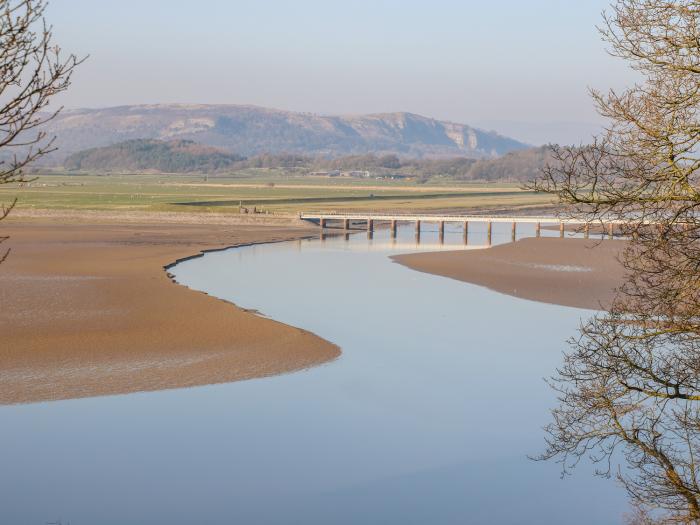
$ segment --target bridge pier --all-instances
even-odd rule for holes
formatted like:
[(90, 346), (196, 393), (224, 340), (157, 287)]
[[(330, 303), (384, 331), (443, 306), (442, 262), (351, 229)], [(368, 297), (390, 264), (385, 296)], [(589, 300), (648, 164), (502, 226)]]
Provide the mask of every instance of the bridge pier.
[(343, 222), (343, 229), (345, 230), (349, 230), (350, 228), (350, 220), (348, 219), (344, 219)]
[(590, 227), (589, 223), (586, 223), (584, 226), (584, 238), (587, 239), (589, 238), (590, 232)]
[(516, 224), (518, 224), (514, 221), (512, 224), (511, 235), (512, 242), (515, 242), (516, 240)]
[(391, 220), (390, 226), (391, 234), (392, 237), (396, 237), (397, 229), (397, 221), (395, 220)]
[(444, 235), (444, 228), (445, 222), (443, 221), (439, 221), (439, 234), (442, 238)]
[(539, 223), (536, 223), (535, 234), (536, 232), (536, 236), (538, 239), (541, 235), (541, 223), (537, 222)]
[(466, 246), (468, 243), (468, 221), (464, 221), (463, 226), (463, 241)]
[(417, 236), (420, 236), (421, 226), (421, 221), (419, 220), (417, 220), (415, 224), (415, 232)]
[(374, 223), (373, 219), (368, 219), (367, 222), (367, 231), (369, 232), (373, 232), (374, 230)]
[(564, 224), (563, 222), (560, 222), (560, 238), (563, 238), (564, 236), (565, 229)]
[(492, 241), (492, 222), (489, 221), (487, 224), (487, 244), (490, 245), (491, 245)]
[(319, 221), (319, 225), (321, 229), (327, 228), (326, 227), (326, 220), (325, 218), (321, 218)]
[(609, 239), (613, 239), (614, 237), (614, 227), (613, 223), (609, 223), (608, 228), (608, 235)]

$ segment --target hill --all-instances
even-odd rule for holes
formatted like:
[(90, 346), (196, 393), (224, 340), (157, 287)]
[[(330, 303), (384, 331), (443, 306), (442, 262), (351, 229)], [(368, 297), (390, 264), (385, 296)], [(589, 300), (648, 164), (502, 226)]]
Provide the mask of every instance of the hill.
[(240, 156), (228, 153), (212, 147), (203, 146), (187, 140), (162, 141), (149, 139), (127, 141), (110, 146), (85, 150), (71, 155), (64, 160), (64, 167), (71, 170), (112, 171), (155, 171), (175, 173), (196, 171), (209, 172), (230, 168), (237, 162), (244, 159)]
[(99, 109), (65, 110), (47, 126), (47, 133), (57, 136), (58, 159), (85, 149), (107, 146), (134, 139), (189, 140), (227, 152), (249, 156), (265, 153), (293, 153), (314, 156), (334, 157), (372, 153), (379, 154), (394, 154), (404, 157), (425, 158), (446, 157), (493, 158), (528, 146), (515, 140), (461, 124), (437, 120), (410, 113), (394, 113), (354, 116), (324, 116), (247, 106), (227, 105), (170, 105), (127, 106)]

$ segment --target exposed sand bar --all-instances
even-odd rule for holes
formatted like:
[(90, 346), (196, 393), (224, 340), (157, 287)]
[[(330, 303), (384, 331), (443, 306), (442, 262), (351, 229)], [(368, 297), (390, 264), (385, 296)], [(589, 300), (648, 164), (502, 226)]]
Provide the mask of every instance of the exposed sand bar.
[(166, 223), (135, 221), (125, 223), (109, 218), (100, 223), (93, 215), (88, 220), (57, 218), (24, 219), (15, 217), (2, 222), (0, 233), (10, 235), (11, 256), (0, 268), (0, 403), (9, 404), (165, 389), (228, 382), (290, 372), (330, 361), (340, 355), (339, 348), (306, 331), (260, 317), (225, 302), (173, 283), (163, 268), (174, 261), (206, 250), (257, 242), (269, 242), (303, 237), (318, 232), (300, 225), (206, 224), (205, 218), (193, 218), (198, 224), (173, 221)]
[(608, 305), (613, 297), (615, 288), (622, 284), (624, 271), (617, 258), (624, 245), (624, 241), (546, 238), (527, 238), (514, 243), (501, 245), (484, 250), (441, 252), (400, 255), (392, 258), (397, 262), (419, 271), (444, 276), (482, 286), (512, 296), (541, 302), (581, 308), (599, 309)]

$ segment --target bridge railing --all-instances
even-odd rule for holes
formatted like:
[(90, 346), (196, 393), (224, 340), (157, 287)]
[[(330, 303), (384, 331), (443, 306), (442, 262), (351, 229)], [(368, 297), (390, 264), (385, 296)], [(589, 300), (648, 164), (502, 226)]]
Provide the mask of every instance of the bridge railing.
[(359, 220), (373, 219), (386, 220), (404, 220), (411, 221), (417, 218), (424, 220), (433, 220), (438, 221), (443, 220), (449, 222), (453, 221), (506, 222), (530, 222), (580, 224), (628, 224), (639, 222), (646, 224), (656, 224), (656, 221), (646, 219), (640, 221), (636, 219), (623, 220), (603, 217), (593, 220), (582, 218), (559, 217), (552, 215), (547, 216), (537, 215), (516, 215), (475, 213), (471, 214), (406, 212), (401, 212), (382, 210), (345, 210), (341, 211), (329, 210), (327, 211), (305, 211), (299, 212), (298, 216), (303, 219), (317, 219), (321, 217), (329, 219), (344, 219), (349, 218)]
[[(467, 215), (423, 213), (402, 213), (379, 211), (365, 211), (359, 212), (339, 211), (302, 212), (298, 215), (301, 219), (316, 220), (320, 219), (333, 220), (354, 220), (399, 221), (452, 222), (505, 222), (567, 224), (584, 224), (588, 221), (578, 219), (549, 216), (536, 216), (532, 215), (522, 216), (496, 215), (483, 215), (479, 214)], [(605, 223), (620, 224), (625, 221), (610, 220)]]

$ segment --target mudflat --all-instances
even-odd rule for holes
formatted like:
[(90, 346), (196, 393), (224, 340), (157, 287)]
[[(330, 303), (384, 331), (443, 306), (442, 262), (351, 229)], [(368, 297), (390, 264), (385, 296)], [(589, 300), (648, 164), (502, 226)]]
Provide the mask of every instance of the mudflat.
[(625, 241), (547, 238), (527, 238), (514, 243), (506, 244), (483, 250), (425, 253), (394, 256), (392, 260), (418, 271), (439, 275), (486, 287), (495, 291), (524, 299), (579, 308), (600, 309), (609, 305), (614, 296), (614, 290), (623, 283), (624, 270), (617, 257), (625, 245)]
[(329, 362), (341, 354), (338, 347), (308, 332), (263, 318), (207, 295), (172, 282), (164, 267), (178, 260), (206, 250), (244, 244), (300, 238), (316, 232), (301, 225), (210, 224), (200, 220), (194, 224), (172, 220), (162, 223), (131, 218), (130, 222), (120, 222), (112, 217), (99, 222), (95, 217), (11, 217), (1, 223), (0, 233), (12, 236), (2, 247), (12, 247), (11, 255), (0, 267), (0, 334), (0, 405), (165, 389), (228, 382), (290, 372)]

